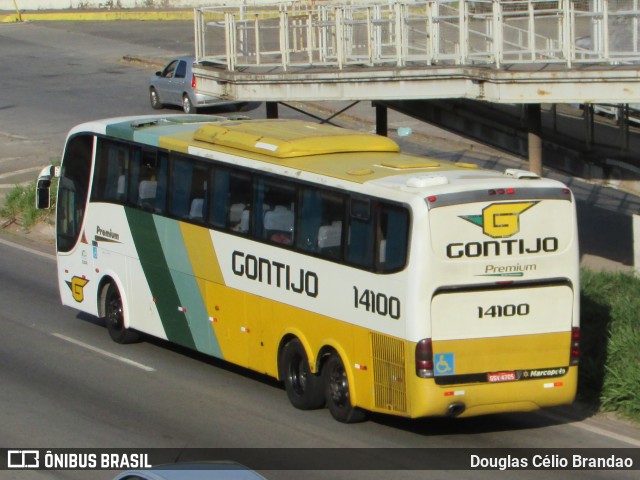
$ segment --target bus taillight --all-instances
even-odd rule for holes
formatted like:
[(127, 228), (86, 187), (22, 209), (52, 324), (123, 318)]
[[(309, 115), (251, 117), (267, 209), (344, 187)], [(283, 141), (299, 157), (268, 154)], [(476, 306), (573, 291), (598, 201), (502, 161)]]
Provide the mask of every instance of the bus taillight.
[(580, 331), (579, 327), (572, 327), (571, 338), (570, 361), (570, 363), (573, 366), (578, 365), (579, 361), (580, 353)]
[(415, 360), (416, 368), (416, 374), (421, 378), (433, 378), (434, 374), (433, 373), (434, 366), (433, 365), (433, 356), (432, 341), (429, 337), (428, 339), (423, 339), (416, 344)]

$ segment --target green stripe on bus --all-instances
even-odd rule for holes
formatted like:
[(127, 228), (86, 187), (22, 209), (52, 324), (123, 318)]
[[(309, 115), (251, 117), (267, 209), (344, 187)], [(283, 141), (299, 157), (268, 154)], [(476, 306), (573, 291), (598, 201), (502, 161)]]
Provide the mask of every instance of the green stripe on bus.
[(185, 314), (179, 310), (181, 302), (170, 272), (169, 267), (152, 214), (133, 208), (125, 208), (126, 215), (131, 229), (132, 235), (145, 276), (152, 294), (155, 300), (163, 327), (169, 340), (190, 348), (195, 348), (195, 343), (186, 318)]
[(131, 122), (122, 122), (118, 123), (108, 124), (106, 127), (106, 135), (108, 136), (130, 141), (133, 140), (133, 129), (131, 126)]
[(203, 296), (193, 271), (192, 265), (187, 250), (180, 225), (178, 221), (154, 215), (154, 220), (171, 276), (182, 306), (186, 308), (185, 313), (197, 350), (217, 357), (222, 359), (222, 353), (210, 321)]

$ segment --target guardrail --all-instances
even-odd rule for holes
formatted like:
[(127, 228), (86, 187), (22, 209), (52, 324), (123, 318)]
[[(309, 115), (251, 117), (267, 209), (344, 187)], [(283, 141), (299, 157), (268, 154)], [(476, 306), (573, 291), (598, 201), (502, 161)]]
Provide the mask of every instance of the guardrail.
[(354, 65), (388, 68), (433, 65), (485, 65), (498, 68), (506, 64), (525, 63), (556, 63), (570, 68), (576, 64), (600, 63), (613, 64), (638, 62), (640, 58), (638, 31), (640, 14), (638, 0), (473, 0), (463, 1), (445, 0), (409, 1), (341, 5), (310, 0), (257, 6), (215, 7), (196, 8), (194, 18), (197, 61), (223, 65), (230, 71), (252, 67), (290, 69), (298, 67), (323, 67), (341, 70)]

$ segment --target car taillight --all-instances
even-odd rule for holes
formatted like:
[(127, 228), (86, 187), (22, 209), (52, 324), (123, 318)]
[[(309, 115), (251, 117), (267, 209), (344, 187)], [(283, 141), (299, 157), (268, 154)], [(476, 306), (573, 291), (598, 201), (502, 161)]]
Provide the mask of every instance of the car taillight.
[(434, 374), (432, 341), (431, 339), (421, 339), (416, 345), (415, 357), (416, 375), (422, 378), (433, 378)]
[(570, 365), (574, 366), (579, 364), (579, 360), (580, 354), (580, 331), (579, 327), (573, 327), (571, 333), (570, 361)]
[(196, 88), (196, 84), (197, 84), (195, 75), (192, 75), (191, 87), (194, 89)]

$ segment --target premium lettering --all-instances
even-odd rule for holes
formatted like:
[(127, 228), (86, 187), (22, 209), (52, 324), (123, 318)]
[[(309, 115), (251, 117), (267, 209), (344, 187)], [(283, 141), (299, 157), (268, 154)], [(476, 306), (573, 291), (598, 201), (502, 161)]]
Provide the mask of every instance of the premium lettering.
[(96, 236), (99, 237), (106, 239), (109, 239), (117, 241), (119, 240), (119, 234), (114, 232), (111, 230), (105, 230), (103, 229), (99, 226), (97, 226), (96, 231)]

